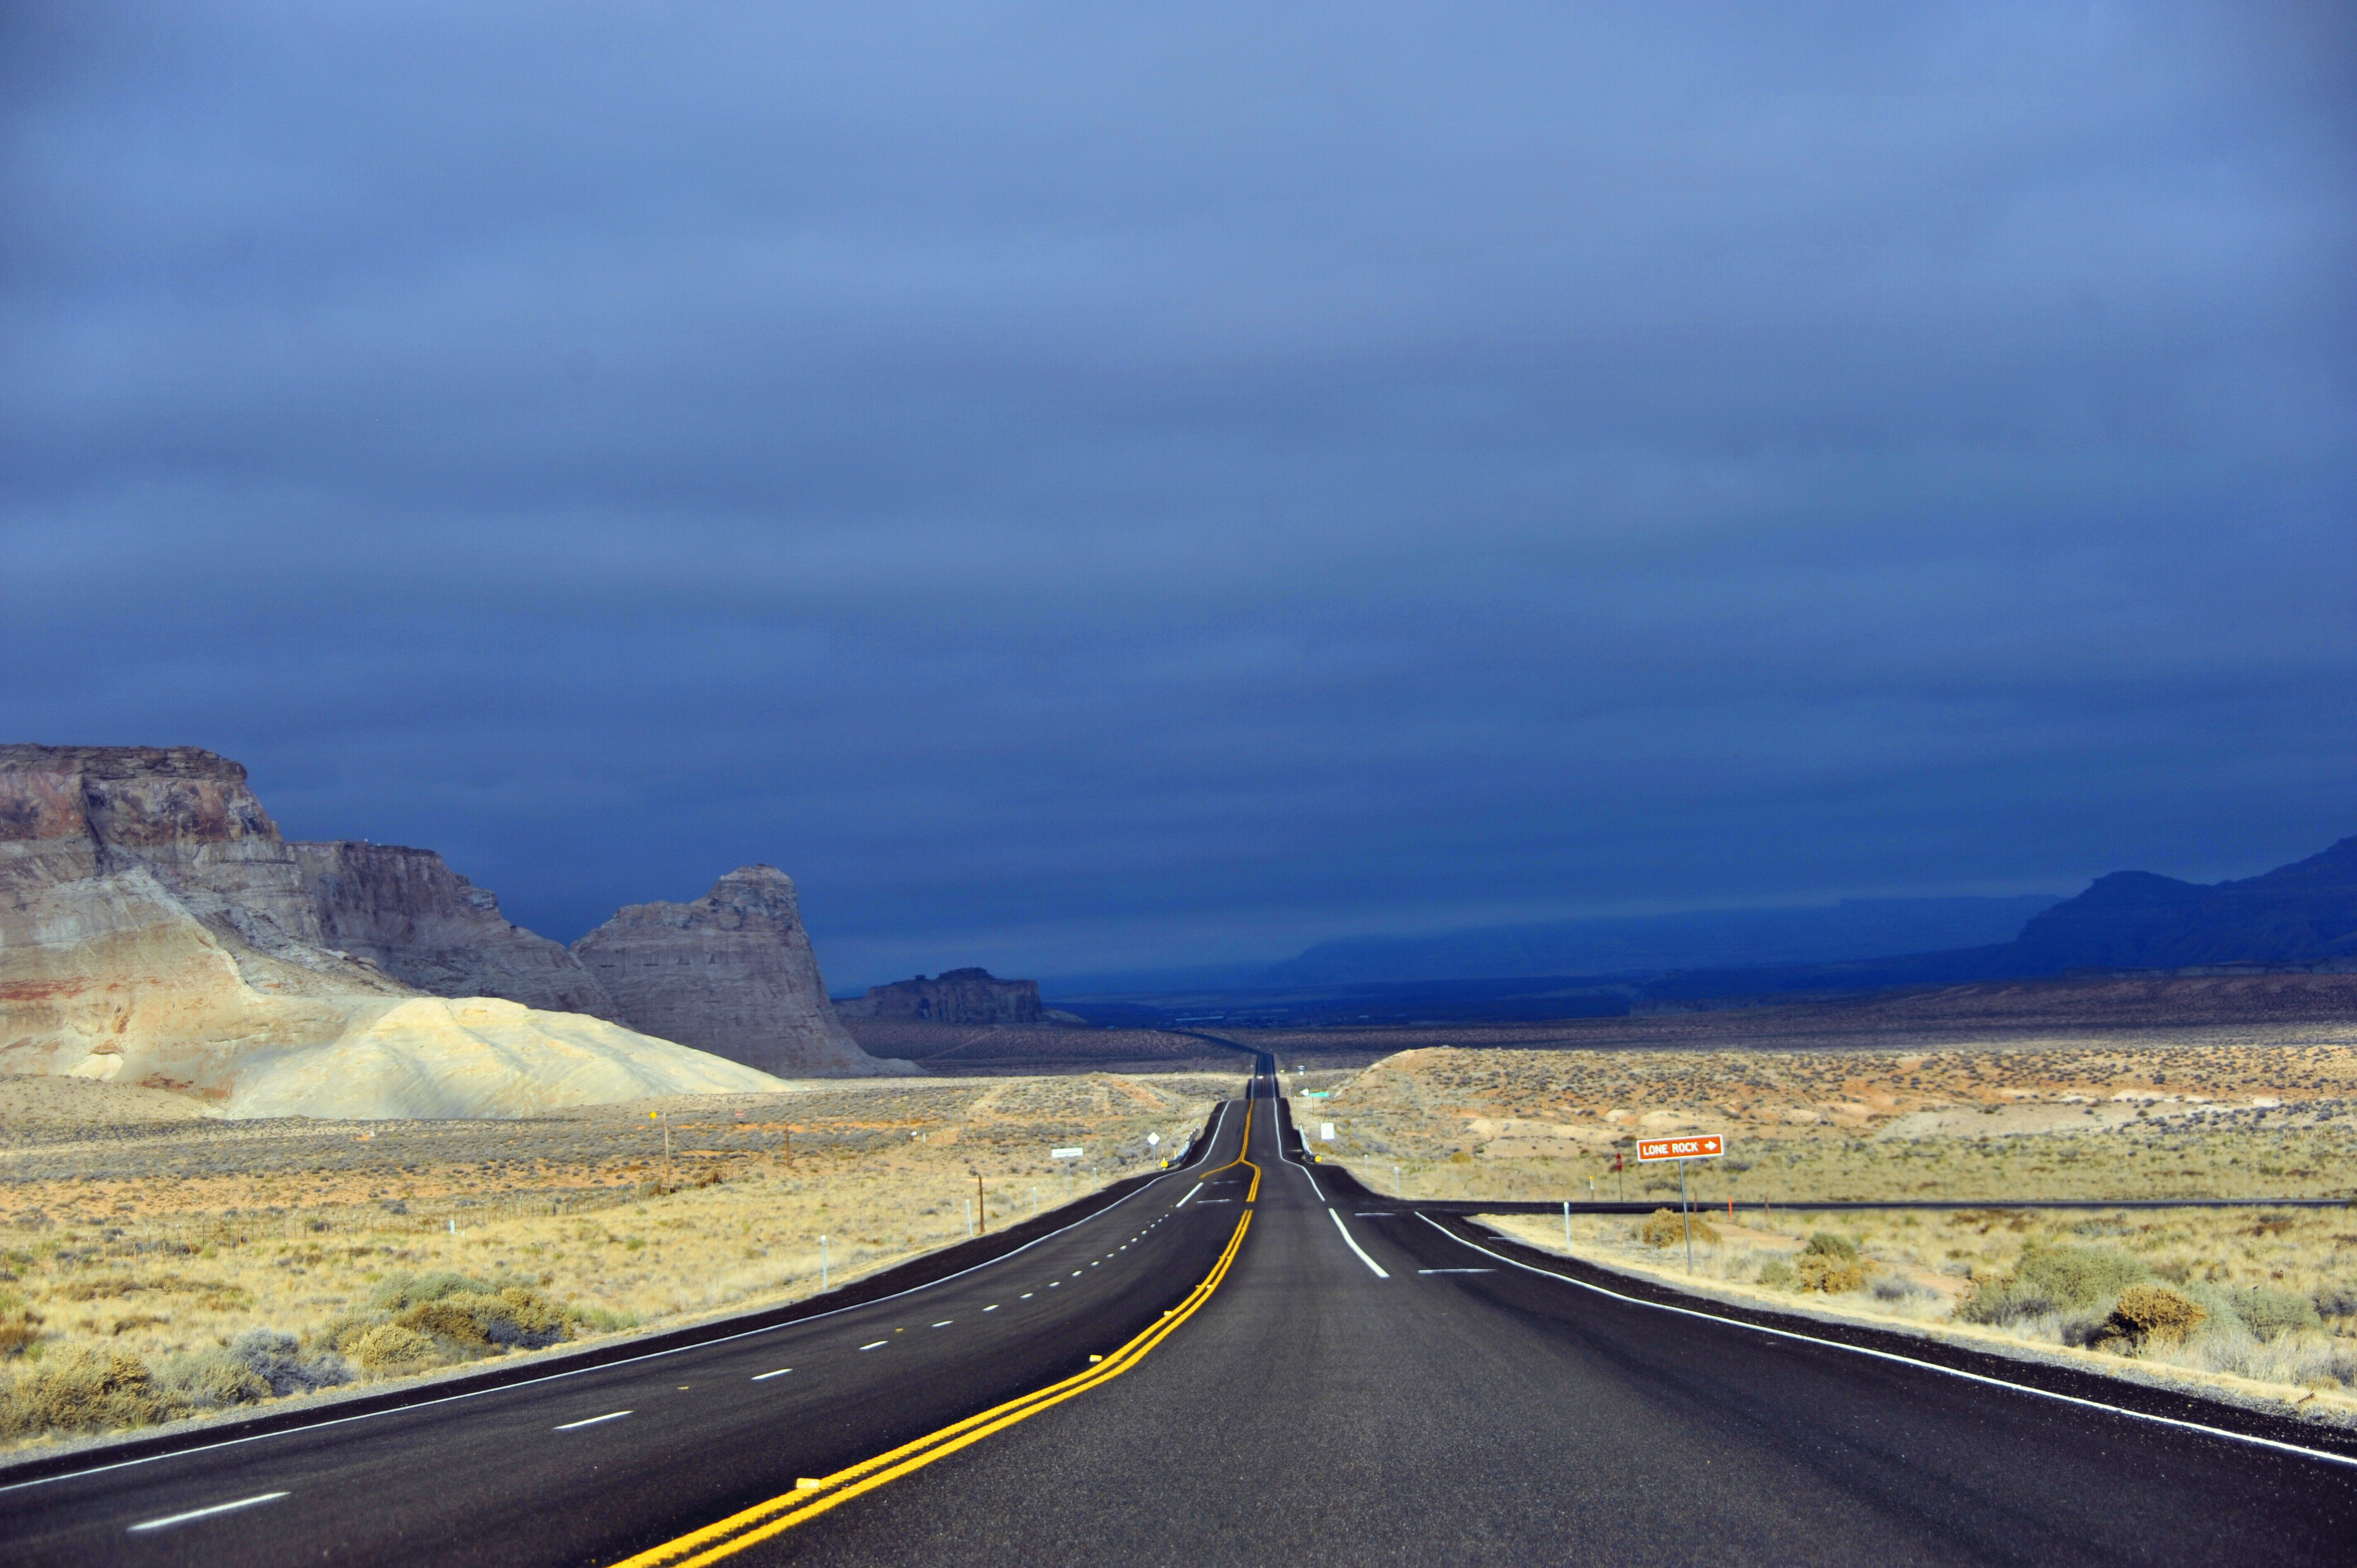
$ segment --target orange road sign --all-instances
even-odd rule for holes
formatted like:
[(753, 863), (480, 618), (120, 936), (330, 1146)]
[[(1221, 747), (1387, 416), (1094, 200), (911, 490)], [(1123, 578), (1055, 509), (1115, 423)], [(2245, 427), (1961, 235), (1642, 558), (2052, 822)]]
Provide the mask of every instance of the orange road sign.
[(1718, 1134), (1639, 1140), (1636, 1147), (1640, 1162), (1717, 1157), (1725, 1154), (1724, 1139)]

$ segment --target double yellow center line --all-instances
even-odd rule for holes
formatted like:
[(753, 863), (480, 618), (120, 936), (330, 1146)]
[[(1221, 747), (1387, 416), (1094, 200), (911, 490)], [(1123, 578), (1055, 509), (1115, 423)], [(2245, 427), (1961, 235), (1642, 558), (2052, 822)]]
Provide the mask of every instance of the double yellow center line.
[[(1254, 1212), (1247, 1208), (1212, 1269), (1175, 1310), (1083, 1372), (996, 1406), (824, 1477), (802, 1480), (794, 1489), (625, 1560), (614, 1568), (695, 1568), (725, 1559), (1104, 1382), (1131, 1369), (1207, 1301), (1228, 1270), (1248, 1230)], [(1237, 1161), (1254, 1169), (1252, 1194), (1255, 1196), (1261, 1170), (1240, 1155)], [(1251, 1123), (1247, 1112), (1244, 1146), (1248, 1150)]]

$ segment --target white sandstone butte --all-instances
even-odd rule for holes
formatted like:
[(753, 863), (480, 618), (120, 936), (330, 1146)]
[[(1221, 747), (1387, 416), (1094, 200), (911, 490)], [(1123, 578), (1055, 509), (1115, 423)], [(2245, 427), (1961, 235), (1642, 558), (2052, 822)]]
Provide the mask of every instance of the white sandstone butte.
[(654, 1095), (780, 1090), (780, 1079), (737, 1060), (622, 1026), (613, 1000), (565, 949), (503, 921), (493, 899), (425, 852), (363, 845), (287, 843), (251, 790), (242, 766), (198, 748), (61, 747), (0, 745), (0, 1072), (81, 1076), (177, 1090), (231, 1116), (299, 1114), (325, 1117), (504, 1116)]

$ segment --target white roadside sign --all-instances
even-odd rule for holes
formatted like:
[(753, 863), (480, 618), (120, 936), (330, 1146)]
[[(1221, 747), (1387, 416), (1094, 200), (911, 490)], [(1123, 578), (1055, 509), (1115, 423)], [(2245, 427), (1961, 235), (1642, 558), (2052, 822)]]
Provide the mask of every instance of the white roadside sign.
[(1066, 1147), (1062, 1148), (1051, 1148), (1049, 1155), (1050, 1159), (1081, 1159), (1083, 1155), (1083, 1149), (1080, 1147)]

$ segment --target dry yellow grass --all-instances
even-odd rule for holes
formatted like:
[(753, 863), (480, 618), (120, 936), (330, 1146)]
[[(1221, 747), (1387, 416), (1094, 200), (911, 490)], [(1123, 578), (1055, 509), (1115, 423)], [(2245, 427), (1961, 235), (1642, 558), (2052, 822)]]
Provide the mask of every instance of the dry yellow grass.
[[(1534, 1199), (1598, 1197), (1675, 1205), (1680, 1181), (1675, 1166), (1636, 1167), (1631, 1145), (1639, 1135), (1704, 1130), (1727, 1135), (1730, 1157), (1692, 1164), (1690, 1191), (1721, 1236), (1696, 1241), (1696, 1277), (1709, 1290), (1975, 1337), (1998, 1347), (2211, 1383), (2257, 1402), (2357, 1414), (2357, 1213), (2351, 1208), (2033, 1211), (2002, 1207), (2035, 1198), (2357, 1197), (2357, 1047), (2304, 1038), (2273, 1045), (2081, 1045), (1942, 1050), (1616, 1052), (1411, 1050), (1357, 1071), (1308, 1075), (1330, 1098), (1297, 1103), (1302, 1122), (1337, 1124), (1329, 1153), (1377, 1189), (1426, 1197)], [(1607, 1266), (1684, 1281), (1683, 1247), (1664, 1254), (1640, 1218), (1572, 1217), (1570, 1251)], [(2160, 1288), (2194, 1308), (2184, 1333), (2149, 1334), (2114, 1316), (2126, 1290)], [(1813, 1213), (1785, 1206), (1839, 1200), (1989, 1202), (1986, 1209)], [(1537, 1246), (1564, 1249), (1563, 1220), (1503, 1215), (1487, 1221)]]
[(1700, 1199), (1758, 1201), (2352, 1196), (2357, 1178), (2357, 1046), (2310, 1043), (2276, 1047), (2085, 1047), (1929, 1051), (1714, 1052), (1408, 1051), (1356, 1072), (1308, 1075), (1308, 1087), (1330, 1089), (1332, 1098), (1302, 1105), (1301, 1121), (1336, 1122), (1334, 1152), (1372, 1186), (1417, 1197), (1528, 1199), (1583, 1195), (1654, 1201), (1677, 1193), (1674, 1169), (1631, 1169), (1616, 1179), (1609, 1167), (1638, 1135), (1706, 1130), (1729, 1136), (1729, 1158), (1695, 1164), (1690, 1176)]
[[(1644, 1237), (1642, 1220), (1615, 1216), (1570, 1216), (1570, 1247), (1561, 1217), (1487, 1214), (1482, 1222), (1535, 1247), (1723, 1297), (1862, 1321), (1931, 1329), (2001, 1352), (2064, 1359), (2108, 1374), (2134, 1373), (2357, 1426), (2357, 1215), (2344, 1208), (2289, 1210), (1886, 1210), (1832, 1214), (1741, 1210), (1732, 1222), (1722, 1207), (1712, 1216), (1718, 1240), (1697, 1240), (1691, 1275), (1682, 1251), (1664, 1253)], [(2082, 1301), (1976, 1322), (1971, 1306), (1976, 1293), (1995, 1297), (2039, 1254), (2113, 1262), (2123, 1272), (2145, 1270), (2147, 1284), (2102, 1290)], [(2105, 1332), (2120, 1297), (2155, 1283), (2203, 1308), (2186, 1333), (2125, 1344)], [(1828, 1231), (1857, 1249), (1865, 1273), (1854, 1287), (1829, 1294), (1804, 1288), (1808, 1271), (1795, 1268), (1812, 1235)], [(2300, 1303), (2319, 1309), (2305, 1322)]]
[[(822, 1235), (834, 1284), (964, 1237), (977, 1183), (994, 1229), (1153, 1165), (1146, 1134), (1180, 1146), (1238, 1079), (1189, 1075), (835, 1082), (790, 1096), (699, 1099), (585, 1111), (526, 1122), (253, 1123), (115, 1122), (82, 1115), (0, 1128), (0, 1385), (95, 1350), (165, 1364), (267, 1327), (317, 1345), (402, 1276), (452, 1272), (578, 1308), (576, 1336), (795, 1298), (818, 1289)], [(1076, 1144), (1090, 1152), (1078, 1169), (1048, 1159), (1049, 1147)], [(673, 1145), (667, 1178), (661, 1128), (646, 1111), (668, 1112)]]

